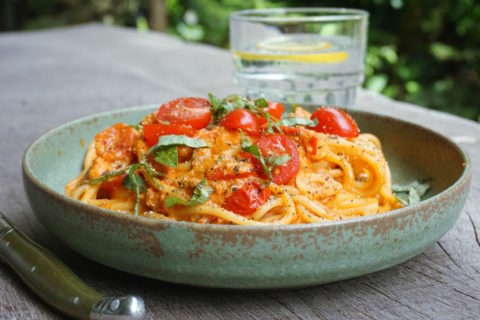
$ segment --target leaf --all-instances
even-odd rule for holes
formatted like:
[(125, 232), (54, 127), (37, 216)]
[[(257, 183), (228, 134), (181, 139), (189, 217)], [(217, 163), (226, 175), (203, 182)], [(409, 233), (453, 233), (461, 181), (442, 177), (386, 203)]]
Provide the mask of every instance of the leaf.
[(307, 118), (295, 117), (291, 117), (289, 118), (283, 119), (276, 123), (280, 126), (294, 126), (298, 125), (303, 126), (307, 126), (314, 127), (318, 125), (318, 121), (316, 118), (313, 120)]
[(156, 145), (149, 149), (148, 154), (150, 154), (158, 150), (162, 149), (166, 147), (177, 146), (187, 146), (193, 148), (202, 148), (209, 147), (203, 139), (199, 139), (191, 138), (185, 135), (165, 135), (160, 137)]
[(113, 177), (117, 176), (126, 172), (128, 174), (123, 181), (123, 185), (128, 189), (136, 192), (135, 215), (139, 215), (138, 214), (140, 195), (141, 192), (145, 192), (146, 188), (143, 180), (136, 172), (137, 169), (141, 168), (145, 169), (145, 172), (152, 177), (152, 179), (158, 188), (161, 189), (162, 187), (156, 182), (154, 178), (164, 175), (162, 173), (158, 172), (146, 162), (140, 162), (135, 164), (131, 165), (126, 168), (116, 171), (109, 172), (104, 174), (100, 177), (96, 179), (89, 181), (89, 184), (95, 184), (103, 182)]
[(220, 102), (217, 97), (216, 97), (210, 93), (208, 94), (209, 98), (212, 108), (212, 113), (215, 124), (216, 123), (228, 113), (232, 111), (236, 108), (234, 104), (227, 100), (228, 98), (229, 97), (222, 99)]
[(185, 202), (185, 200), (175, 196), (170, 196), (165, 199), (165, 206), (168, 208), (172, 207), (176, 205), (192, 206), (202, 204), (209, 200), (210, 195), (214, 190), (210, 187), (206, 185), (206, 179), (203, 179), (196, 187), (190, 200)]
[(128, 168), (127, 166), (127, 168), (115, 171), (107, 172), (108, 173), (103, 173), (99, 178), (93, 179), (88, 182), (90, 184), (96, 184), (104, 182), (114, 177), (122, 174), (125, 173)]
[(272, 155), (265, 159), (269, 167), (272, 168), (275, 166), (278, 166), (284, 164), (290, 160), (291, 159), (290, 155), (286, 154), (280, 156)]
[(176, 167), (178, 163), (178, 155), (177, 146), (170, 146), (172, 147), (167, 147), (163, 149), (157, 150), (157, 152), (155, 152), (154, 160), (157, 162), (166, 166), (172, 167)]
[(270, 181), (272, 179), (270, 171), (260, 151), (259, 150), (257, 145), (253, 145), (251, 141), (243, 135), (243, 132), (241, 132), (241, 146), (242, 150), (254, 156), (261, 164)]
[(257, 106), (263, 108), (267, 108), (268, 106), (268, 102), (263, 98), (261, 98), (256, 100), (255, 99), (254, 104)]
[(206, 179), (203, 179), (201, 182), (195, 189), (191, 199), (190, 198), (190, 203), (191, 205), (195, 205), (204, 203), (209, 200), (210, 195), (214, 190), (210, 187), (206, 185)]
[(168, 166), (172, 167), (176, 167), (178, 163), (178, 155), (177, 146), (187, 146), (193, 148), (203, 148), (208, 146), (204, 140), (200, 139), (191, 138), (185, 135), (166, 135), (160, 137), (156, 145), (151, 148), (150, 149), (147, 154), (155, 153), (154, 160), (159, 163)]
[(270, 114), (263, 109), (268, 107), (268, 102), (263, 98), (258, 99), (254, 101), (248, 99), (239, 95), (230, 95), (224, 98), (219, 102), (217, 98), (211, 94), (209, 94), (210, 101), (212, 106), (212, 112), (215, 124), (217, 123), (228, 113), (234, 110), (239, 108), (243, 108), (249, 110), (253, 112), (258, 116), (265, 118), (267, 121), (267, 132), (274, 133), (274, 128), (279, 132), (281, 132), (279, 127), (271, 118)]
[(429, 183), (423, 182), (421, 183), (417, 181), (414, 181), (410, 183), (405, 185), (392, 185), (392, 191), (400, 202), (405, 206), (412, 205), (420, 202), (430, 187)]
[(129, 172), (129, 173), (125, 178), (123, 183), (126, 188), (135, 191), (144, 192), (145, 190), (145, 184), (142, 178), (134, 171), (133, 172)]
[(139, 163), (133, 165), (128, 168), (127, 175), (123, 182), (124, 186), (128, 189), (135, 191), (136, 195), (136, 198), (134, 210), (135, 215), (138, 216), (139, 211), (140, 193), (145, 191), (145, 184), (143, 180), (136, 172), (136, 170), (142, 165)]
[(157, 171), (147, 163), (142, 161), (142, 162), (139, 163), (140, 166), (143, 167), (148, 174), (153, 177), (160, 177), (164, 175), (163, 173)]

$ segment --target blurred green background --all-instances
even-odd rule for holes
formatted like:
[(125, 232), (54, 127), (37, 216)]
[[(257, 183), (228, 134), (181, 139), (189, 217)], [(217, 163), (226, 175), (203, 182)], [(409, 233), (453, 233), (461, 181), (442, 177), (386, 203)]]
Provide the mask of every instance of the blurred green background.
[(395, 99), (406, 101), (429, 108), (445, 111), (480, 122), (480, 2), (473, 0), (375, 0), (301, 1), (287, 0), (281, 1), (261, 0), (93, 0), (1, 0), (0, 31), (25, 30), (56, 27), (93, 21), (136, 28), (140, 31), (155, 30), (167, 32), (188, 41), (208, 43), (220, 47), (228, 48), (228, 19), (231, 12), (243, 9), (273, 7), (316, 7), (320, 6), (361, 8), (370, 12), (369, 42), (368, 49), (365, 87)]

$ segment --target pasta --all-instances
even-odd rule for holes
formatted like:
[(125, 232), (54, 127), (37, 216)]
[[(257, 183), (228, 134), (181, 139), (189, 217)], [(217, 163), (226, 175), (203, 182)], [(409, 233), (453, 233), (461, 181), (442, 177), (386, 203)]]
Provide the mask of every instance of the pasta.
[[(118, 123), (98, 134), (87, 150), (81, 173), (66, 185), (65, 193), (73, 198), (98, 207), (159, 219), (202, 223), (250, 225), (314, 223), (360, 217), (376, 214), (401, 207), (391, 189), (391, 175), (378, 138), (368, 133), (351, 132), (346, 134), (321, 123), (321, 119), (299, 107), (293, 112), (281, 118), (268, 103), (234, 96), (220, 101), (195, 98), (183, 98), (162, 105), (157, 113), (148, 114), (137, 127)], [(247, 117), (254, 125), (245, 125)], [(179, 118), (178, 111), (187, 113)]]

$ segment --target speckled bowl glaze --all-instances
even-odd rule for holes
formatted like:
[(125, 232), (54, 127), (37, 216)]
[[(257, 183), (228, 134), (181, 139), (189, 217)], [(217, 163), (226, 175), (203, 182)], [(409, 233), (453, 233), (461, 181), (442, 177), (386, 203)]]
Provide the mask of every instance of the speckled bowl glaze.
[(363, 275), (395, 265), (413, 257), (429, 247), (452, 227), (460, 214), (468, 193), (471, 174), (471, 163), (462, 149), (446, 138), (427, 129), (392, 118), (356, 111), (350, 112), (357, 121), (362, 131), (375, 133), (382, 141), (385, 153), (391, 167), (394, 183), (404, 183), (417, 179), (430, 178), (432, 187), (426, 200), (417, 205), (363, 218), (319, 224), (279, 226), (240, 226), (212, 225), (154, 220), (90, 206), (64, 196), (65, 183), (80, 172), (86, 149), (96, 133), (117, 122), (136, 123), (155, 106), (146, 106), (95, 115), (68, 123), (50, 131), (32, 143), (24, 155), (23, 164), (24, 186), (33, 211), (44, 226), (64, 243), (80, 254), (102, 264), (134, 274), (172, 282), (208, 287), (254, 289), (299, 287), (320, 284)]

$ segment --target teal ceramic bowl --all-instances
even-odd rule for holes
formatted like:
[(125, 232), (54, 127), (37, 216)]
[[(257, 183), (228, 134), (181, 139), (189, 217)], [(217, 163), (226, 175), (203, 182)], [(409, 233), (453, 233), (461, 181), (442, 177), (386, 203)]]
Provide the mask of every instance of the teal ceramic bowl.
[(394, 182), (403, 183), (428, 177), (432, 187), (427, 199), (416, 205), (364, 218), (326, 223), (280, 226), (250, 226), (204, 225), (194, 223), (154, 220), (90, 206), (64, 196), (64, 187), (68, 180), (79, 174), (87, 147), (96, 133), (117, 122), (136, 123), (155, 106), (146, 106), (95, 115), (69, 123), (52, 130), (33, 142), (24, 155), (23, 164), (24, 186), (33, 211), (44, 226), (66, 245), (82, 255), (100, 263), (126, 272), (170, 282), (208, 287), (248, 289), (285, 288), (310, 286), (358, 276), (390, 267), (413, 257), (429, 247), (452, 227), (460, 214), (468, 193), (471, 174), (471, 163), (462, 149), (446, 138), (427, 129), (392, 118), (356, 111), (350, 112), (357, 121), (362, 131), (376, 134), (382, 141), (385, 153), (391, 167)]

